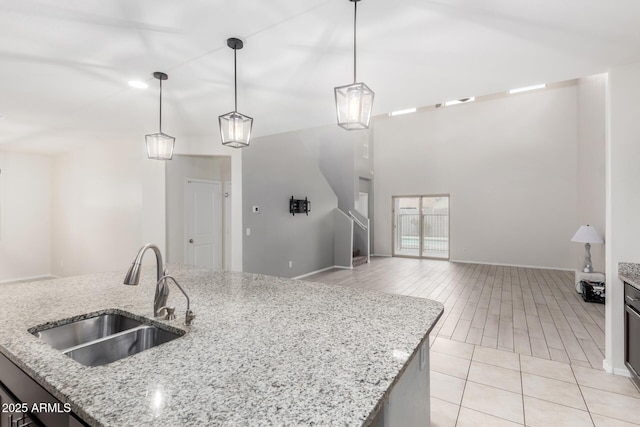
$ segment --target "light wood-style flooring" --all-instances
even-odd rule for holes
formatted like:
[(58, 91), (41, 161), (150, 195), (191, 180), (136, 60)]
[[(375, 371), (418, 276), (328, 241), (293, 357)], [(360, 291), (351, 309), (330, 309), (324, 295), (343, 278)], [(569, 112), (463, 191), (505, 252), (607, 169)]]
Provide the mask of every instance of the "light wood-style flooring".
[(575, 289), (574, 272), (530, 268), (456, 263), (445, 261), (420, 259), (372, 257), (371, 262), (351, 270), (333, 269), (302, 279), (306, 280), (432, 299), (441, 302), (446, 309), (432, 332), (432, 336), (520, 354), (602, 370), (605, 342), (605, 328), (604, 305), (584, 302)]

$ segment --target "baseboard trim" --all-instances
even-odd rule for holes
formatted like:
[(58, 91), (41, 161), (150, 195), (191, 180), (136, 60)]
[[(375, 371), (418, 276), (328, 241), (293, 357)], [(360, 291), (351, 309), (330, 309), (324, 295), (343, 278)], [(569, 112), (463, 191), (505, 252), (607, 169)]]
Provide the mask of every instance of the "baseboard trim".
[(294, 280), (296, 280), (304, 278), (313, 275), (329, 270), (334, 269), (352, 269), (352, 267), (345, 266), (341, 266), (333, 265), (335, 266), (331, 266), (321, 269), (307, 273), (297, 276), (291, 278)]
[(609, 373), (626, 377), (631, 378), (631, 374), (630, 373), (626, 367), (620, 368), (615, 368), (615, 370), (605, 358), (602, 365), (604, 370)]
[(0, 280), (0, 284), (3, 284), (19, 282), (26, 282), (38, 280), (49, 279), (53, 279), (58, 278), (58, 277), (51, 274), (46, 274), (44, 275), (32, 276), (12, 279), (8, 279)]
[(456, 260), (450, 259), (449, 262), (454, 263), (478, 264), (481, 265), (490, 265), (510, 267), (530, 268), (551, 270), (568, 271), (575, 271), (575, 268), (566, 268), (543, 266), (529, 265), (511, 264), (491, 262), (468, 261), (466, 260)]

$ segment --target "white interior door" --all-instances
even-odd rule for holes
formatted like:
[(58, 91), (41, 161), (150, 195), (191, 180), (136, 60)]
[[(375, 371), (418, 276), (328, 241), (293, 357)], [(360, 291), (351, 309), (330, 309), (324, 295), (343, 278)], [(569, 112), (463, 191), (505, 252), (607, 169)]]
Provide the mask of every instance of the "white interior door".
[(188, 180), (186, 186), (185, 199), (185, 259), (188, 264), (204, 267), (221, 269), (223, 248), (222, 207), (221, 183), (213, 181), (202, 181)]
[(356, 208), (364, 217), (369, 218), (368, 205), (369, 207), (369, 197), (368, 199), (369, 194), (366, 192), (359, 192), (359, 196), (358, 203), (356, 207)]

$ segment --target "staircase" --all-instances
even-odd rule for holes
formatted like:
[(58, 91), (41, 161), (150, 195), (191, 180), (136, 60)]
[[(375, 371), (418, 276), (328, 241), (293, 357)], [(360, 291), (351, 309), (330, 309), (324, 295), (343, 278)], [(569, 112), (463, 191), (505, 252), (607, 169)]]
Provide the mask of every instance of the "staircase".
[(352, 267), (355, 268), (360, 265), (366, 264), (368, 261), (368, 257), (363, 255), (360, 255), (360, 251), (361, 250), (357, 249), (353, 251)]

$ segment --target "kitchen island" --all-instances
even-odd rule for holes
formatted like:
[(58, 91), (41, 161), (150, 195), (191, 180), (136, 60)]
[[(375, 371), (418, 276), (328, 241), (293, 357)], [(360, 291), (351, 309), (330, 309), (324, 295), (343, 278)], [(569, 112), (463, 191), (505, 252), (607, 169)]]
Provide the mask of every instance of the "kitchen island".
[(38, 282), (0, 285), (0, 352), (87, 424), (111, 426), (164, 425), (383, 425), (383, 413), (395, 389), (410, 390), (416, 371), (426, 380), (428, 394), (428, 335), (443, 310), (442, 304), (429, 300), (246, 273), (216, 271), (170, 264), (167, 269), (191, 297), (191, 308), (197, 316), (191, 326), (183, 325), (187, 299), (172, 285), (168, 303), (176, 308), (177, 319), (159, 322), (187, 332), (179, 338), (104, 366), (89, 367), (72, 360), (31, 334), (29, 328), (112, 308), (152, 319), (156, 271), (146, 268), (139, 286), (122, 285), (125, 272), (103, 273)]

